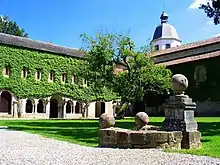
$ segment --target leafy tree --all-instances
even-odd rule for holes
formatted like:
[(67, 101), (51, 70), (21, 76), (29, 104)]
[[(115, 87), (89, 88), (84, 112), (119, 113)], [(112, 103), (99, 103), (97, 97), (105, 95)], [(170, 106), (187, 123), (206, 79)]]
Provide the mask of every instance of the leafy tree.
[[(109, 88), (120, 96), (124, 102), (129, 103), (133, 103), (137, 101), (143, 101), (146, 95), (150, 93), (161, 94), (165, 93), (169, 87), (169, 83), (171, 72), (163, 66), (156, 66), (152, 61), (150, 57), (150, 49), (147, 47), (139, 49), (136, 49), (133, 41), (127, 36), (114, 34), (110, 34), (98, 33), (95, 38), (90, 37), (85, 34), (81, 36), (85, 44), (84, 49), (86, 53), (86, 58), (88, 62), (87, 71), (90, 75), (90, 79), (96, 89), (101, 89), (102, 87)], [(114, 75), (114, 66), (119, 65), (123, 66), (124, 71)]]
[(204, 10), (204, 11), (207, 15), (207, 17), (212, 18), (213, 18), (213, 20), (216, 25), (220, 23), (220, 0), (211, 0), (211, 2), (207, 2), (207, 4), (202, 4), (199, 8)]
[(16, 22), (11, 20), (6, 16), (1, 16), (0, 19), (0, 33), (3, 33), (17, 36), (24, 37), (28, 37), (28, 35), (29, 34), (25, 33), (24, 29), (22, 29), (18, 26)]

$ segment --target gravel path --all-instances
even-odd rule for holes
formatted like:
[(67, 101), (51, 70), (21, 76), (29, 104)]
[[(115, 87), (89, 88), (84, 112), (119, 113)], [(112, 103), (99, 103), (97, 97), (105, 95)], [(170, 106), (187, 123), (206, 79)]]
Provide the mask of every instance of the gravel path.
[(145, 165), (161, 165), (159, 164), (165, 165), (169, 164), (176, 165), (185, 165), (189, 164), (194, 165), (202, 165), (206, 164), (209, 165), (220, 164), (220, 159), (216, 159), (208, 157), (169, 153), (166, 153), (159, 150), (155, 150), (121, 149), (93, 148), (76, 145), (65, 142), (41, 137), (41, 136), (18, 131), (14, 131), (0, 130), (0, 165), (66, 165), (94, 165), (98, 164), (103, 165)]

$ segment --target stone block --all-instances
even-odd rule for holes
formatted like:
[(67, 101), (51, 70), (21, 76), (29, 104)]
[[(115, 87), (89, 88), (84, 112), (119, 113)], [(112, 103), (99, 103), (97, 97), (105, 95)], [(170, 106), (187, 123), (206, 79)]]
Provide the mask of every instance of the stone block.
[(131, 148), (130, 141), (130, 131), (125, 129), (121, 129), (119, 130), (118, 130), (116, 135), (117, 145), (119, 148)]
[(141, 131), (131, 131), (130, 134), (130, 141), (132, 145), (136, 145), (134, 144), (138, 145), (137, 144), (141, 145), (145, 144), (145, 136), (143, 132)]
[(183, 132), (183, 137), (181, 145), (182, 150), (183, 149), (198, 149), (202, 147), (201, 138), (201, 133), (198, 131), (192, 131), (190, 132)]

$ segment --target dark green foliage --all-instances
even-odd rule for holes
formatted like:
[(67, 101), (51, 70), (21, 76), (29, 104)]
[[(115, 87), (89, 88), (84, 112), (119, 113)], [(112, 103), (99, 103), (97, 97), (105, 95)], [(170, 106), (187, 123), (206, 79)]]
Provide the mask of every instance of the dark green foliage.
[(216, 25), (220, 23), (220, 0), (212, 0), (211, 2), (207, 2), (206, 6), (205, 4), (202, 4), (200, 7), (201, 10), (202, 8), (207, 15), (207, 17), (212, 18), (213, 18), (213, 20)]
[[(58, 93), (76, 100), (91, 101), (99, 99), (106, 100), (111, 100), (115, 98), (115, 95), (110, 91), (105, 88), (100, 88), (96, 94), (96, 90), (91, 86), (86, 87), (82, 85), (82, 79), (88, 76), (86, 69), (87, 62), (84, 60), (70, 57), (66, 57), (58, 55), (21, 48), (14, 47), (1, 45), (0, 48), (0, 83), (0, 89), (7, 89), (14, 93), (17, 97), (22, 98), (31, 97), (42, 98), (50, 96), (56, 93)], [(3, 76), (3, 71), (6, 66), (9, 66), (11, 70), (11, 77), (7, 78)], [(49, 74), (52, 70), (55, 74), (55, 83), (48, 83)], [(41, 70), (41, 80), (39, 81), (36, 80), (35, 75), (37, 70)], [(23, 68), (27, 68), (28, 72), (27, 78), (25, 80), (22, 75)], [(63, 84), (61, 81), (61, 77), (63, 73), (67, 74), (67, 81)], [(79, 84), (72, 83), (72, 77), (73, 75), (77, 76), (79, 80)]]
[(20, 28), (15, 21), (10, 20), (7, 16), (1, 16), (0, 19), (0, 33), (3, 33), (17, 36), (24, 37), (28, 37), (28, 35), (29, 34), (25, 33), (24, 29)]

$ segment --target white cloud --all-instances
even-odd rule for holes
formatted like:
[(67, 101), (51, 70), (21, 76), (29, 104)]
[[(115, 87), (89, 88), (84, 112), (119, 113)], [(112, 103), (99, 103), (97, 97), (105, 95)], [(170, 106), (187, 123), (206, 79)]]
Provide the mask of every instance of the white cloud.
[(189, 7), (189, 9), (198, 9), (199, 8), (201, 4), (207, 4), (207, 2), (211, 1), (209, 0), (194, 0), (194, 1)]
[(218, 34), (213, 35), (213, 37), (219, 37), (220, 35), (220, 33), (216, 33)]
[(206, 24), (211, 25), (213, 25), (213, 23), (214, 25), (213, 20), (208, 20), (206, 23)]

